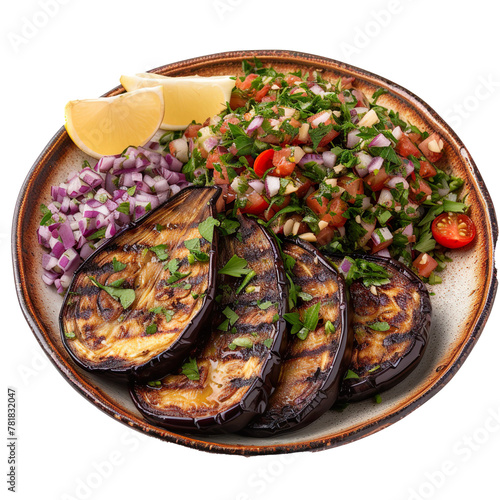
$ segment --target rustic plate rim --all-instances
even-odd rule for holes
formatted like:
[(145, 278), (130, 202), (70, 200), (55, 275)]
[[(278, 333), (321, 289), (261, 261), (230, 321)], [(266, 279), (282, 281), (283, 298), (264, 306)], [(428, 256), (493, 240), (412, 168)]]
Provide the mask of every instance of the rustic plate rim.
[[(209, 452), (250, 456), (254, 455), (287, 453), (305, 451), (317, 451), (349, 443), (367, 436), (385, 428), (411, 413), (436, 394), (451, 380), (468, 356), (480, 335), (491, 312), (498, 285), (494, 256), (495, 247), (498, 237), (498, 226), (494, 207), (490, 194), (474, 161), (459, 137), (434, 109), (410, 91), (388, 79), (358, 67), (329, 58), (297, 51), (279, 50), (244, 50), (217, 53), (183, 60), (148, 70), (153, 73), (180, 70), (220, 59), (228, 59), (239, 60), (251, 57), (288, 60), (324, 64), (340, 70), (358, 74), (370, 80), (375, 80), (421, 107), (423, 112), (437, 122), (466, 154), (469, 167), (475, 177), (488, 214), (487, 221), (492, 232), (487, 231), (487, 237), (491, 237), (491, 256), (492, 254), (490, 285), (485, 298), (483, 308), (462, 349), (450, 366), (436, 382), (418, 397), (397, 410), (374, 421), (358, 427), (349, 433), (286, 444), (255, 446), (233, 444), (213, 443), (191, 435), (187, 436), (165, 430), (143, 421), (133, 415), (124, 413), (122, 410), (100, 396), (99, 392), (84, 381), (74, 368), (66, 364), (57, 351), (46, 339), (39, 325), (32, 314), (22, 278), (19, 225), (22, 206), (37, 168), (50, 153), (55, 150), (66, 134), (64, 126), (59, 129), (41, 152), (28, 173), (22, 185), (16, 202), (11, 233), (11, 245), (16, 292), (24, 317), (38, 342), (51, 361), (72, 387), (102, 411), (124, 424), (148, 435), (170, 442)], [(123, 86), (116, 86), (103, 96), (115, 95), (124, 91)]]

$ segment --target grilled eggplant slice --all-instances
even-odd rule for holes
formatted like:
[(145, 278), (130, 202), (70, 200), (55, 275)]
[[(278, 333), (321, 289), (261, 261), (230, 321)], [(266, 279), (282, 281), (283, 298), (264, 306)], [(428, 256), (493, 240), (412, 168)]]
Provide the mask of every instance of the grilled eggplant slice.
[(295, 335), (289, 335), (289, 340), (282, 364), (278, 387), (271, 397), (269, 405), (265, 413), (255, 418), (244, 431), (255, 436), (269, 436), (300, 428), (310, 423), (318, 418), (331, 407), (338, 397), (341, 383), (350, 361), (352, 353), (352, 334), (348, 327), (346, 287), (343, 278), (311, 244), (298, 239), (293, 241), (286, 240), (281, 247), (286, 256), (296, 260), (292, 270), (292, 277), (295, 290), (301, 289), (301, 296), (308, 300), (301, 300), (293, 310), (303, 318), (306, 310), (321, 304), (318, 313), (319, 321), (315, 329), (309, 332), (304, 340)]
[(201, 328), (208, 319), (213, 307), (216, 285), (216, 261), (217, 235), (215, 231), (212, 243), (201, 237), (198, 227), (203, 222), (216, 214), (216, 202), (220, 195), (220, 188), (186, 188), (135, 224), (122, 231), (92, 254), (77, 271), (64, 301), (60, 316), (60, 325), (64, 344), (75, 361), (86, 370), (128, 375), (148, 380), (177, 367), (196, 342)]
[(355, 280), (349, 287), (354, 335), (354, 346), (349, 375), (343, 382), (339, 402), (351, 402), (363, 400), (391, 388), (407, 376), (417, 365), (422, 358), (427, 344), (431, 323), (431, 302), (426, 286), (411, 270), (397, 260), (370, 256), (356, 256), (383, 267), (389, 276), (390, 282), (376, 287), (365, 286), (361, 279)]
[[(236, 256), (247, 261), (247, 269), (256, 272), (249, 286), (237, 293), (243, 279), (221, 274), (220, 292), (221, 296), (220, 304), (213, 318), (208, 340), (188, 363), (192, 367), (196, 363), (198, 373), (189, 377), (183, 373), (169, 375), (154, 384), (133, 384), (131, 388), (132, 399), (145, 418), (161, 426), (179, 431), (213, 433), (240, 431), (256, 414), (262, 413), (267, 405), (269, 396), (277, 382), (286, 326), (282, 317), (287, 307), (287, 292), (282, 261), (274, 240), (255, 220), (241, 215), (239, 232), (222, 240), (219, 255), (219, 270)], [(239, 261), (240, 268), (245, 262)]]

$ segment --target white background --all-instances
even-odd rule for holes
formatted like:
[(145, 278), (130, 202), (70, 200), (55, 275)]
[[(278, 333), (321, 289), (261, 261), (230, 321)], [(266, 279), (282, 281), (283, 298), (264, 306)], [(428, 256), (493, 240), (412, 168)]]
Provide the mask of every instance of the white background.
[[(178, 60), (227, 50), (280, 48), (309, 52), (348, 62), (384, 76), (411, 90), (447, 119), (471, 152), (495, 201), (499, 202), (498, 119), (500, 112), (500, 82), (498, 8), (495, 2), (377, 0), (272, 2), (268, 0), (144, 1), (48, 0), (50, 15), (43, 15), (42, 1), (2, 2), (0, 49), (2, 65), (1, 94), (2, 183), (5, 190), (0, 199), (0, 218), (2, 277), (1, 293), (2, 353), (2, 385), (18, 388), (18, 499), (198, 498), (223, 499), (317, 498), (438, 499), (498, 498), (500, 423), (487, 427), (493, 413), (500, 419), (500, 393), (498, 389), (499, 308), (497, 304), (476, 347), (452, 381), (428, 403), (390, 428), (352, 444), (328, 451), (273, 457), (244, 458), (208, 454), (145, 437), (118, 424), (75, 392), (45, 357), (24, 320), (14, 294), (10, 250), (10, 224), (20, 186), (41, 150), (63, 123), (63, 107), (69, 99), (97, 97), (119, 83), (120, 74), (140, 72)], [(6, 491), (7, 449), (1, 445), (2, 495)], [(0, 437), (6, 433), (6, 417), (0, 417)], [(28, 31), (28, 21), (43, 24)]]

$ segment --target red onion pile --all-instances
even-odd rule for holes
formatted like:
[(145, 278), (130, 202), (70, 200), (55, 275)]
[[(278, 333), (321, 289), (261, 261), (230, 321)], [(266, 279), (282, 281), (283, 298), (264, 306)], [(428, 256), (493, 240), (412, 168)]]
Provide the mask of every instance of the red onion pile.
[(39, 243), (50, 251), (42, 256), (43, 280), (47, 285), (55, 285), (58, 293), (62, 293), (69, 285), (73, 275), (79, 264), (107, 239), (115, 235), (120, 228), (138, 219), (189, 184), (181, 171), (184, 164), (173, 155), (164, 153), (158, 142), (150, 142), (144, 147), (130, 147), (121, 155), (102, 157), (93, 168), (86, 161), (83, 170), (71, 175), (65, 183), (51, 187), (51, 200), (37, 232)]

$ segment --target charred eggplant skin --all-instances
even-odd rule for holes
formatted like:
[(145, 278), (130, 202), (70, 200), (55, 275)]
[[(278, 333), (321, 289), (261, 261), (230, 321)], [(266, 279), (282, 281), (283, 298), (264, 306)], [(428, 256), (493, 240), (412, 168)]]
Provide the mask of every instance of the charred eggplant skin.
[(195, 317), (187, 324), (182, 335), (166, 350), (142, 364), (126, 368), (112, 367), (96, 367), (88, 364), (74, 353), (70, 345), (71, 340), (66, 337), (64, 329), (64, 313), (68, 303), (71, 299), (71, 292), (78, 275), (86, 268), (87, 264), (101, 254), (114, 246), (116, 241), (130, 230), (145, 224), (167, 206), (198, 190), (209, 190), (213, 192), (207, 204), (211, 213), (216, 216), (216, 210), (222, 191), (219, 187), (188, 187), (183, 189), (140, 219), (131, 223), (124, 227), (89, 256), (76, 270), (71, 283), (67, 290), (59, 316), (59, 325), (63, 344), (74, 362), (86, 371), (105, 374), (114, 378), (136, 380), (152, 380), (162, 375), (170, 368), (178, 366), (197, 342), (201, 331), (209, 319), (215, 303), (218, 247), (218, 236), (216, 231), (209, 251), (208, 272), (208, 284), (202, 306)]
[[(272, 412), (266, 412), (262, 415), (256, 417), (242, 432), (247, 435), (258, 437), (268, 437), (299, 429), (311, 423), (330, 409), (338, 397), (342, 380), (351, 360), (353, 341), (353, 337), (349, 322), (349, 314), (346, 285), (342, 276), (313, 245), (299, 238), (284, 239), (282, 247), (284, 254), (289, 249), (296, 247), (297, 253), (303, 252), (311, 262), (312, 266), (321, 266), (326, 273), (334, 277), (338, 288), (336, 295), (339, 305), (339, 312), (337, 322), (340, 326), (340, 330), (336, 336), (336, 341), (325, 347), (336, 349), (327, 371), (321, 374), (324, 378), (314, 397), (304, 405), (299, 407), (291, 414), (282, 415), (284, 407), (274, 408)], [(301, 340), (297, 338), (287, 339), (290, 344), (296, 343), (300, 347)], [(280, 417), (276, 418), (276, 413), (281, 413)]]
[[(429, 294), (425, 284), (421, 281), (415, 273), (402, 263), (393, 259), (368, 255), (352, 255), (352, 258), (360, 258), (379, 265), (387, 269), (391, 274), (397, 273), (407, 281), (420, 294), (420, 302), (417, 312), (417, 323), (413, 325), (409, 334), (413, 338), (413, 342), (408, 351), (395, 362), (386, 362), (381, 365), (380, 369), (362, 376), (358, 379), (354, 378), (345, 379), (342, 384), (338, 403), (348, 403), (361, 401), (381, 393), (395, 386), (411, 373), (422, 359), (427, 345), (431, 326), (432, 308)], [(331, 255), (333, 263), (340, 263), (343, 257)], [(353, 357), (358, 346), (355, 338)], [(355, 307), (354, 301), (351, 299), (351, 307)], [(356, 372), (353, 366), (349, 368)], [(357, 286), (364, 287), (361, 283)]]
[[(144, 386), (136, 381), (131, 381), (129, 387), (131, 398), (138, 409), (147, 420), (162, 427), (179, 432), (185, 432), (197, 434), (218, 434), (238, 432), (244, 427), (256, 416), (264, 412), (267, 406), (269, 398), (277, 383), (279, 375), (281, 362), (285, 346), (285, 334), (287, 326), (283, 316), (288, 310), (288, 293), (285, 270), (279, 249), (273, 237), (259, 224), (252, 218), (243, 215), (238, 217), (242, 226), (252, 226), (256, 231), (260, 231), (271, 251), (274, 262), (273, 271), (277, 286), (277, 308), (279, 319), (274, 324), (276, 329), (273, 342), (267, 353), (267, 356), (260, 374), (254, 379), (246, 392), (237, 404), (213, 415), (191, 417), (186, 415), (178, 416), (152, 411), (151, 407), (145, 404), (141, 392)], [(202, 351), (207, 344), (200, 346), (197, 352)]]

